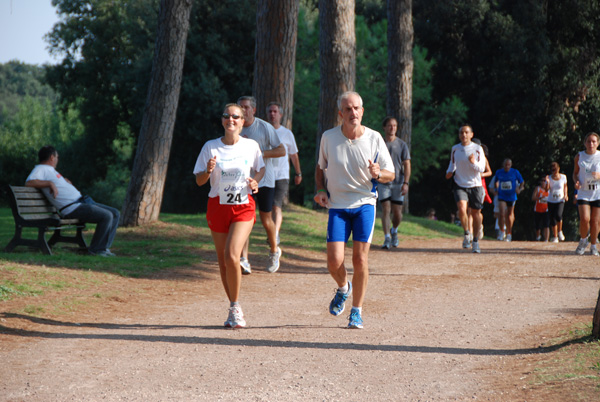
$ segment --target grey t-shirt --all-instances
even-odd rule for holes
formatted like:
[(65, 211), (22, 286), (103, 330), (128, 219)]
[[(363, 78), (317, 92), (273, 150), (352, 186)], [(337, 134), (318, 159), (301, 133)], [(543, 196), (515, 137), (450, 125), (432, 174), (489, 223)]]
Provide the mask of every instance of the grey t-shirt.
[[(255, 118), (253, 123), (248, 127), (244, 127), (240, 136), (251, 139), (257, 142), (262, 152), (276, 148), (280, 145), (280, 140), (273, 126), (269, 123), (259, 118)], [(275, 179), (272, 158), (264, 158), (266, 168), (264, 177), (259, 183), (259, 187), (275, 187)]]
[(404, 170), (403, 161), (411, 159), (409, 150), (408, 146), (406, 142), (397, 137), (391, 142), (385, 142), (393, 162), (395, 171), (395, 178), (392, 184), (402, 184), (404, 181)]

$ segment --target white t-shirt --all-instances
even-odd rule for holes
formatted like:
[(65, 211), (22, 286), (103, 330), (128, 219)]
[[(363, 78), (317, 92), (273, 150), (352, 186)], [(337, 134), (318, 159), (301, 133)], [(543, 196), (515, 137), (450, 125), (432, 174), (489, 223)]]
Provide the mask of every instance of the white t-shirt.
[(290, 179), (290, 172), (289, 155), (293, 155), (298, 153), (298, 150), (294, 135), (290, 130), (283, 126), (281, 126), (275, 130), (282, 144), (283, 143), (286, 150), (286, 155), (278, 158), (273, 158), (273, 164), (275, 180)]
[[(262, 152), (276, 148), (280, 145), (280, 140), (273, 126), (269, 123), (259, 118), (255, 118), (251, 126), (243, 128), (240, 136), (251, 139), (257, 142)], [(259, 187), (275, 187), (275, 178), (273, 170), (273, 158), (266, 158), (264, 161), (266, 168), (265, 174), (259, 183)]]
[(565, 198), (564, 189), (565, 185), (567, 182), (567, 177), (563, 174), (559, 174), (560, 177), (559, 180), (554, 180), (551, 175), (548, 176), (549, 184), (549, 190), (548, 203), (559, 203), (564, 202)]
[[(52, 166), (45, 164), (40, 164), (35, 166), (35, 167), (25, 181), (35, 180), (50, 181), (55, 184), (58, 191), (58, 194), (56, 198), (50, 193), (50, 188), (46, 187), (41, 189), (44, 194), (55, 207), (59, 210), (67, 205), (74, 203), (81, 198), (82, 194), (59, 173)], [(60, 212), (63, 215), (67, 215), (76, 209), (81, 204), (77, 203), (66, 208)]]
[(382, 170), (394, 172), (394, 165), (383, 138), (380, 133), (366, 127), (362, 136), (355, 140), (350, 140), (344, 136), (340, 125), (323, 133), (320, 145), (318, 165), (325, 173), (329, 202), (328, 207), (336, 209), (356, 208), (366, 204), (375, 205), (377, 197), (376, 182), (372, 177), (368, 169), (370, 161), (379, 163)]
[[(464, 147), (461, 143), (452, 146), (450, 162), (447, 171), (447, 173), (455, 172), (454, 179), (456, 183), (459, 187), (465, 188), (482, 187), (481, 175), (485, 170), (486, 166), (484, 152), (481, 146), (473, 142)], [(471, 154), (475, 154), (475, 162), (473, 165), (468, 159)]]
[[(207, 141), (204, 145), (197, 159), (193, 172), (194, 175), (206, 171), (208, 161), (216, 155), (216, 166), (210, 177), (210, 184), (211, 188), (209, 194), (210, 199), (221, 195), (221, 203), (233, 204), (238, 203), (233, 199), (240, 193), (242, 197), (252, 193), (245, 180), (251, 176), (251, 170), (258, 171), (265, 166), (260, 149), (256, 141), (240, 137), (238, 142), (232, 145), (227, 145), (223, 143), (222, 138)], [(230, 188), (236, 188), (236, 192), (229, 191)], [(227, 202), (227, 196), (233, 198)]]
[(596, 151), (593, 155), (588, 155), (584, 150), (579, 153), (578, 167), (579, 165), (579, 173), (578, 177), (581, 187), (578, 191), (577, 196), (577, 200), (593, 201), (600, 200), (600, 179), (595, 179), (592, 174), (600, 172), (600, 151)]

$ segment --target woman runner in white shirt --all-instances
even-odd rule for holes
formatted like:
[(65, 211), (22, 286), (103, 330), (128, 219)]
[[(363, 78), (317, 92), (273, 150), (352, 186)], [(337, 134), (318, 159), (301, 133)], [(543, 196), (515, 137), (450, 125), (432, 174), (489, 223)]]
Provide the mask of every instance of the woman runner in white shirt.
[(590, 253), (595, 256), (599, 255), (596, 244), (600, 227), (600, 154), (597, 150), (600, 140), (600, 136), (594, 132), (589, 132), (584, 139), (585, 150), (578, 153), (575, 158), (573, 177), (575, 184), (575, 189), (578, 190), (577, 197), (577, 201), (580, 218), (580, 241), (576, 249), (576, 254), (583, 255), (588, 243), (588, 232), (590, 235)]
[(259, 146), (256, 141), (240, 137), (244, 120), (242, 109), (238, 104), (226, 104), (221, 119), (224, 130), (224, 136), (205, 143), (197, 159), (194, 172), (198, 186), (202, 186), (210, 180), (211, 187), (206, 216), (217, 254), (222, 283), (230, 302), (229, 315), (223, 326), (231, 328), (239, 328), (247, 325), (238, 299), (240, 292), (242, 275), (239, 263), (243, 247), (251, 232), (256, 219), (254, 198), (249, 194), (258, 192), (258, 183), (265, 173), (265, 166)]

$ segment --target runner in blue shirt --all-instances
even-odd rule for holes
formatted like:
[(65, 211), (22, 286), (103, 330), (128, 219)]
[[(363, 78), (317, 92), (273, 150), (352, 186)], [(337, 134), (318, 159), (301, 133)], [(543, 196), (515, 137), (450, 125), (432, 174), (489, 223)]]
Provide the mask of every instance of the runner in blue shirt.
[(497, 240), (512, 241), (512, 229), (514, 222), (514, 208), (517, 196), (524, 188), (524, 181), (519, 171), (512, 168), (512, 161), (508, 158), (503, 161), (503, 169), (499, 169), (495, 174), (496, 180), (495, 184), (498, 192), (499, 214), (499, 224), (500, 228), (506, 227), (506, 234), (501, 230)]

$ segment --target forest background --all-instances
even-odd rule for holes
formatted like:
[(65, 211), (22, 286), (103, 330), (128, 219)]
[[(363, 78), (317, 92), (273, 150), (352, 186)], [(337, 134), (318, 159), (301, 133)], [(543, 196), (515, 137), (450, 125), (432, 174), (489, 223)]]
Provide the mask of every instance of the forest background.
[[(599, 129), (600, 115), (599, 77), (600, 9), (599, 1), (532, 2), (471, 0), (442, 2), (425, 0), (413, 3), (415, 39), (414, 53), (412, 155), (413, 173), (410, 190), (410, 214), (424, 215), (427, 209), (434, 207), (440, 219), (448, 220), (455, 209), (449, 182), (443, 178), (452, 144), (456, 143), (459, 124), (471, 123), (476, 137), (489, 147), (489, 163), (495, 172), (509, 156), (528, 184), (516, 207), (515, 239), (532, 239), (533, 231), (531, 192), (552, 161), (557, 161), (569, 180), (569, 197), (573, 199), (572, 171), (574, 155), (583, 148), (583, 135)], [(116, 1), (112, 0), (53, 0), (62, 20), (46, 35), (51, 51), (63, 58), (59, 65), (35, 66), (13, 61), (0, 65), (0, 184), (22, 184), (37, 161), (37, 150), (48, 143), (58, 147), (61, 157), (59, 170), (81, 190), (98, 201), (121, 208), (129, 181), (150, 77), (157, 25), (159, 0)], [(191, 172), (203, 143), (222, 134), (219, 116), (224, 104), (252, 92), (257, 5), (251, 0), (212, 1), (195, 0), (192, 9), (181, 92), (162, 207), (163, 212), (191, 213), (205, 211), (208, 187), (198, 188)], [(318, 0), (302, 0), (299, 17), (292, 129), (299, 147), (304, 181), (300, 187), (290, 186), (290, 202), (312, 206), (319, 93), (319, 63)], [(382, 0), (356, 0), (356, 88), (365, 101), (364, 125), (380, 131), (386, 109), (387, 41), (386, 1)], [(577, 209), (571, 205), (565, 212), (565, 232), (570, 240), (577, 240)], [(491, 206), (484, 208), (486, 235), (492, 235)]]

